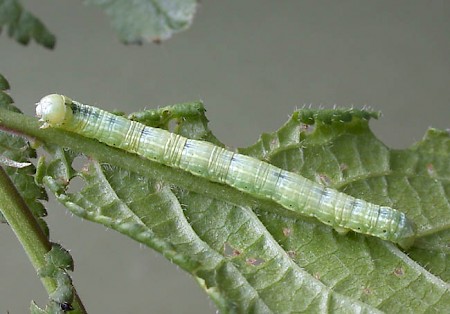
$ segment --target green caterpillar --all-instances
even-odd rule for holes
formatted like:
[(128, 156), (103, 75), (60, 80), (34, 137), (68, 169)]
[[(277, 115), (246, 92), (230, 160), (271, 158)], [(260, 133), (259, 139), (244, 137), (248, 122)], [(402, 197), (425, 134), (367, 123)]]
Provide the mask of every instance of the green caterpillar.
[(297, 174), (283, 170), (267, 163), (244, 155), (232, 152), (207, 142), (189, 139), (165, 130), (146, 126), (142, 124), (72, 100), (64, 95), (52, 94), (42, 98), (37, 104), (36, 113), (44, 123), (42, 127), (55, 127), (70, 131), (136, 154), (171, 167), (176, 167), (212, 181), (222, 183), (257, 197), (272, 200), (289, 210), (308, 216), (315, 217), (322, 222), (335, 228), (339, 232), (352, 231), (374, 236), (397, 243), (404, 248), (408, 248), (413, 242), (415, 237), (415, 227), (405, 214), (389, 207), (369, 203), (316, 183)]

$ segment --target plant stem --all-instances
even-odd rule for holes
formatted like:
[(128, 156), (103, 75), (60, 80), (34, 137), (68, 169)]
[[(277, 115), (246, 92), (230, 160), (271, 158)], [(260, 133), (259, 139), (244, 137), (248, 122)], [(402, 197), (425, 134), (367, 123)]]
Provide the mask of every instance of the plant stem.
[[(23, 247), (35, 269), (39, 269), (45, 265), (44, 255), (51, 249), (51, 245), (35, 218), (31, 213), (23, 199), (2, 167), (0, 167), (0, 206), (2, 213)], [(52, 292), (56, 287), (56, 283), (48, 278), (43, 278), (42, 280), (47, 290)]]
[[(45, 254), (50, 250), (52, 245), (39, 225), (36, 219), (32, 214), (25, 202), (2, 167), (0, 167), (0, 209), (3, 215), (20, 242), (36, 271), (46, 265)], [(49, 294), (53, 292), (57, 286), (56, 282), (53, 278), (47, 277), (41, 277), (41, 281)], [(74, 313), (86, 313), (86, 312), (78, 296), (75, 291), (74, 303), (73, 304), (75, 309)]]

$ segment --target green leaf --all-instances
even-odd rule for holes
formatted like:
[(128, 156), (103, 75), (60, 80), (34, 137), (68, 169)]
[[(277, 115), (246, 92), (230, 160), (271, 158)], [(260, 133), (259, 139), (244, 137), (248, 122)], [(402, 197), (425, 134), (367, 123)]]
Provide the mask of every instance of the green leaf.
[(9, 83), (6, 79), (1, 73), (0, 75), (0, 90), (3, 91), (8, 90), (10, 88)]
[(39, 308), (37, 304), (33, 301), (31, 303), (30, 309), (30, 313), (33, 314), (64, 314), (68, 312), (66, 311), (65, 311), (61, 308), (61, 304), (56, 303), (58, 302), (53, 301), (46, 305), (45, 309), (43, 309)]
[[(30, 147), (29, 143), (19, 136), (15, 136), (8, 132), (0, 131), (0, 151), (1, 159), (5, 159), (11, 161), (11, 166), (5, 166), (5, 170), (31, 210), (45, 232), (48, 233), (48, 228), (45, 222), (40, 218), (48, 215), (40, 200), (47, 200), (47, 195), (43, 187), (37, 186), (34, 182), (33, 176), (36, 170), (33, 165), (19, 168), (17, 165), (28, 163), (30, 159), (36, 157), (36, 153), (34, 149)], [(4, 76), (0, 76), (0, 84), (4, 89), (0, 91), (0, 107), (15, 112), (21, 112), (13, 104), (13, 100), (4, 90), (10, 87)], [(0, 211), (0, 221), (4, 222), (3, 216)]]
[(196, 9), (196, 0), (137, 0), (133, 1), (111, 0), (85, 0), (85, 3), (98, 6), (104, 10), (107, 15), (111, 18), (113, 26), (119, 34), (119, 38), (124, 42), (130, 44), (141, 43), (145, 41), (153, 41), (158, 42), (170, 38), (174, 33), (179, 32), (188, 28), (192, 22)]
[[(67, 273), (68, 270), (73, 271), (73, 261), (70, 253), (59, 244), (53, 243), (52, 249), (45, 255), (46, 265), (39, 269), (38, 273), (40, 277), (50, 277), (55, 279), (57, 284), (56, 288), (53, 292), (49, 294), (49, 300), (46, 311), (50, 308), (55, 308), (58, 312), (64, 313), (61, 308), (61, 305), (73, 307), (71, 306), (74, 296), (74, 290), (70, 276)], [(37, 306), (32, 303), (32, 307)], [(49, 311), (49, 313), (55, 313), (50, 311)]]
[(32, 300), (30, 307), (30, 313), (33, 314), (45, 314), (49, 313), (49, 312), (42, 309), (38, 307), (38, 305), (33, 301)]
[[(407, 150), (391, 150), (378, 140), (368, 128), (368, 119), (378, 117), (377, 113), (360, 110), (300, 110), (277, 132), (262, 135), (258, 143), (239, 152), (259, 158), (365, 200), (393, 207), (405, 212), (418, 224), (418, 239), (408, 255), (396, 246), (376, 238), (354, 233), (342, 235), (314, 219), (296, 215), (271, 202), (255, 199), (235, 190), (152, 162), (75, 135), (69, 136), (94, 157), (86, 160), (78, 172), (71, 167), (76, 155), (57, 148), (49, 152), (55, 159), (42, 167), (42, 180), (65, 206), (77, 215), (117, 230), (157, 250), (194, 276), (223, 312), (371, 312), (445, 312), (450, 306), (448, 279), (448, 226), (450, 215), (447, 204), (449, 187), (450, 135), (445, 131), (430, 130), (424, 140)], [(176, 117), (177, 127), (173, 130), (192, 138), (204, 138), (208, 131), (204, 116)], [(74, 177), (82, 178), (84, 185), (79, 191), (67, 191)], [(149, 119), (170, 125), (159, 111), (160, 119)], [(51, 130), (62, 135), (68, 132)], [(70, 140), (65, 140), (66, 145), (72, 146)]]
[(8, 33), (10, 37), (14, 37), (16, 41), (24, 45), (29, 43), (30, 39), (34, 39), (38, 43), (51, 50), (55, 44), (55, 36), (46, 28), (44, 24), (30, 13), (24, 9), (18, 0), (0, 0), (0, 33), (2, 28), (6, 26), (8, 27)]
[(183, 136), (197, 139), (207, 141), (219, 146), (224, 146), (212, 133), (208, 126), (208, 120), (205, 115), (206, 111), (202, 102), (192, 102), (190, 103), (182, 103), (168, 106), (153, 110), (147, 110), (130, 114), (128, 118), (152, 127), (168, 129), (170, 128), (170, 122), (176, 119), (177, 123), (174, 132)]

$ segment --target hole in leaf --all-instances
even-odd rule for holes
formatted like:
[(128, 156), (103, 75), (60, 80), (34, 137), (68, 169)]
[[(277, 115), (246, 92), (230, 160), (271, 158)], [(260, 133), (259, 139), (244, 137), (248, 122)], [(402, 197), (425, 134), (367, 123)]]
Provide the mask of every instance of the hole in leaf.
[(80, 172), (86, 171), (86, 168), (89, 162), (89, 160), (86, 156), (82, 155), (76, 156), (72, 163), (72, 167), (75, 171)]
[(289, 237), (291, 235), (292, 231), (290, 228), (283, 228), (283, 233), (285, 237)]
[(173, 119), (171, 119), (168, 124), (168, 129), (169, 131), (174, 133), (174, 131), (175, 133), (178, 126), (178, 124), (177, 120)]
[(240, 255), (241, 253), (240, 251), (234, 248), (228, 243), (224, 243), (223, 255), (226, 257), (235, 257)]
[(331, 184), (331, 180), (327, 175), (323, 174), (316, 174), (316, 181), (320, 184), (326, 186), (330, 186)]
[(66, 191), (67, 194), (73, 194), (80, 193), (83, 189), (85, 187), (86, 183), (81, 177), (76, 176), (70, 180), (70, 182)]
[(315, 125), (313, 124), (307, 124), (301, 123), (300, 125), (300, 129), (301, 135), (308, 135), (314, 132), (315, 128)]
[(250, 265), (254, 266), (258, 266), (264, 263), (265, 261), (264, 259), (260, 258), (247, 258), (246, 261), (247, 264)]
[(426, 166), (427, 172), (430, 177), (434, 177), (436, 175), (434, 167), (432, 163), (428, 163)]

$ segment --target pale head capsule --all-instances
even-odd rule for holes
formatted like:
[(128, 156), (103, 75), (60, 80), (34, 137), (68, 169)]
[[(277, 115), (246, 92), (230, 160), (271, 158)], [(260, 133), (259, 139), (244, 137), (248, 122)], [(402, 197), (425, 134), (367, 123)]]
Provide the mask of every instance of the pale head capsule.
[(62, 124), (66, 121), (72, 119), (72, 111), (68, 105), (72, 103), (71, 99), (65, 96), (57, 94), (51, 94), (42, 98), (36, 105), (36, 115), (41, 119), (39, 120), (44, 122), (41, 128), (45, 128), (51, 126), (58, 126)]

